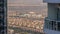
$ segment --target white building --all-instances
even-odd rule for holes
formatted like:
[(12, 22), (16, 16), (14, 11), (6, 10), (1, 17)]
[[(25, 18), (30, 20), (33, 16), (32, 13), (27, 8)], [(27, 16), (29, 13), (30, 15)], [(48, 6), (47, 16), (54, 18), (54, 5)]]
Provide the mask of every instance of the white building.
[(14, 32), (14, 30), (10, 29), (8, 29), (8, 33), (6, 34), (13, 34)]
[(47, 2), (48, 8), (48, 14), (46, 18), (45, 19), (44, 32), (47, 34), (60, 34), (60, 7), (59, 9), (60, 5), (60, 0), (44, 0), (42, 1)]

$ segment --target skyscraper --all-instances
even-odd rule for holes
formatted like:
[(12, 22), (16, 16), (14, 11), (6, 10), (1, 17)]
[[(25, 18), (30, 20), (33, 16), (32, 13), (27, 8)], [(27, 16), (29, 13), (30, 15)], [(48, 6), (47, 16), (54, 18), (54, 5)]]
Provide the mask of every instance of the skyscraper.
[(45, 18), (44, 31), (46, 34), (60, 34), (60, 0), (44, 0), (42, 1), (47, 2), (48, 8), (48, 14), (46, 18)]
[(0, 0), (0, 34), (7, 34), (7, 0)]

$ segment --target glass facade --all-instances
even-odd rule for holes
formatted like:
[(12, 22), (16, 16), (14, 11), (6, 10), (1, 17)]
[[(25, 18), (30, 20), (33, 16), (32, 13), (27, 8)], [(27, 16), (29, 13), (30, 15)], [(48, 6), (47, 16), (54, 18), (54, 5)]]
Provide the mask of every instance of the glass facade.
[(0, 0), (0, 34), (7, 34), (7, 18), (6, 20), (7, 16), (6, 18), (7, 14), (7, 9), (6, 11), (7, 5), (7, 1), (5, 0)]
[(60, 22), (58, 22), (58, 31), (60, 31)]

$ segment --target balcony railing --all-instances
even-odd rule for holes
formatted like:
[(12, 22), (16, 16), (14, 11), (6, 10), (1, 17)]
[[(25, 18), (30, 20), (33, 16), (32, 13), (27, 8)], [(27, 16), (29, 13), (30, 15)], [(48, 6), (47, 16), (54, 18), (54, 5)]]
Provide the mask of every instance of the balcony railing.
[(53, 30), (60, 31), (60, 21), (58, 20), (54, 20), (47, 18), (45, 18), (45, 24), (44, 28), (45, 28)]

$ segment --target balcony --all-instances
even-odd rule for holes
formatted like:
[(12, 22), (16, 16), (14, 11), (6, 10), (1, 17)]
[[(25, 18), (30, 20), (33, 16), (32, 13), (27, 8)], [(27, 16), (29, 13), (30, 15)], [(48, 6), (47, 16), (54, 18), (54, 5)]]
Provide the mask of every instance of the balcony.
[(52, 3), (60, 3), (60, 0), (43, 0), (43, 2)]
[(60, 31), (60, 20), (54, 20), (47, 18), (45, 18), (45, 24), (44, 28), (51, 30)]

